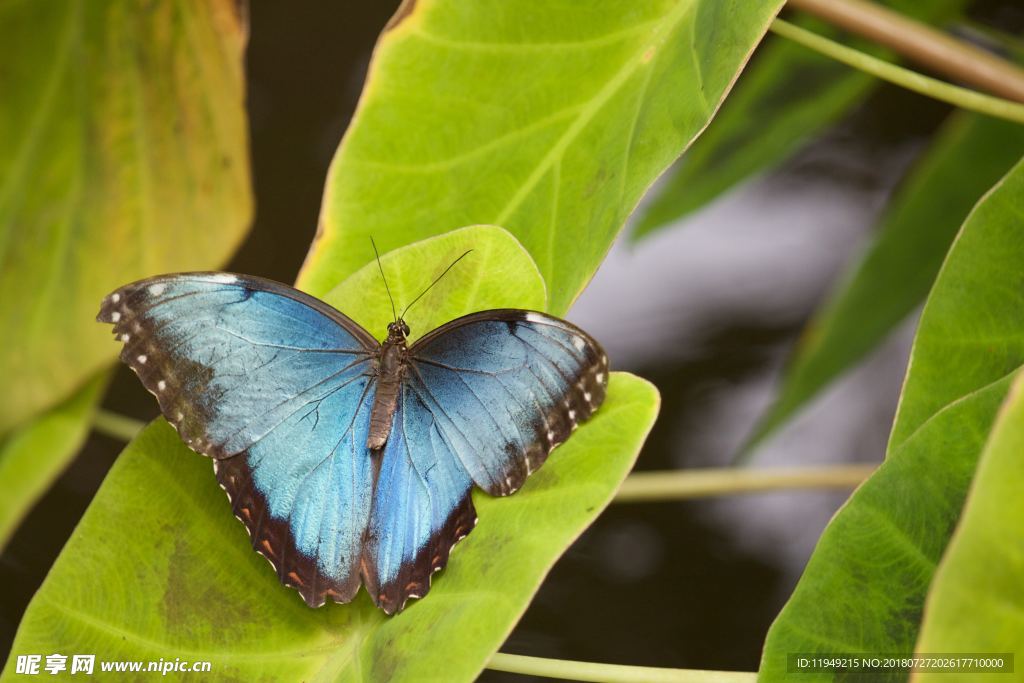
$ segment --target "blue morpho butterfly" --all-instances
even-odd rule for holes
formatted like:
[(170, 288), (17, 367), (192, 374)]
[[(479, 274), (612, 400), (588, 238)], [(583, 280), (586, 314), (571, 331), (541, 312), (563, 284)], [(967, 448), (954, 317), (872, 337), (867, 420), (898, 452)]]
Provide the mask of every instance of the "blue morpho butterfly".
[(213, 459), (216, 476), (250, 535), (253, 547), (270, 561), (284, 584), (296, 588), (309, 606), (351, 601), (363, 583), (376, 605), (390, 615), (429, 591), (432, 574), (445, 566), (452, 547), (472, 530), (477, 520), (470, 493), (474, 484), (493, 496), (513, 494), (559, 444), (603, 402), (608, 376), (607, 357), (595, 340), (572, 324), (539, 312), (511, 309), (480, 311), (446, 323), (407, 347), (408, 325), (396, 314), (383, 344), (353, 321), (325, 303), (288, 286), (257, 277), (212, 272), (162, 275), (127, 285), (105, 297), (97, 320), (114, 324), (114, 333), (124, 344), (121, 356), (158, 400), (163, 413), (190, 448)]

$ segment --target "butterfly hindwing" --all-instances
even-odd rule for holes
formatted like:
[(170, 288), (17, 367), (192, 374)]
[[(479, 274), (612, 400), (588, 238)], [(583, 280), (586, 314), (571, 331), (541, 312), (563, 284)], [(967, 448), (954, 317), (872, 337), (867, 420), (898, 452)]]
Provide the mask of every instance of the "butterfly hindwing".
[(369, 378), (365, 378), (329, 396), (319, 405), (320, 419), (310, 419), (308, 412), (295, 414), (241, 454), (214, 462), (218, 479), (229, 495), (235, 515), (248, 526), (253, 547), (270, 560), (282, 582), (297, 589), (308, 604), (320, 607), (328, 598), (337, 602), (350, 602), (361, 584), (363, 542), (373, 495), (374, 464), (366, 444), (373, 385)]
[(439, 429), (476, 485), (493, 495), (506, 495), (520, 488), (528, 475), (543, 463), (550, 451), (565, 440), (578, 423), (588, 418), (604, 399), (608, 376), (607, 358), (600, 346), (586, 333), (567, 322), (541, 313), (512, 309), (502, 309), (470, 314), (440, 327), (416, 342), (410, 350), (411, 360), (404, 381), (432, 414)]
[(476, 516), (471, 497), (472, 481), (437, 425), (433, 414), (405, 384), (400, 392), (390, 437), (382, 453), (367, 542), (367, 588), (376, 604), (389, 614), (401, 610), (408, 599), (423, 597), (429, 590), (433, 573), (444, 567), (452, 547), (470, 532), (476, 523)]
[(156, 277), (123, 287), (105, 298), (98, 319), (114, 324), (114, 334), (126, 344), (121, 355), (159, 401), (164, 414), (192, 449), (215, 458), (218, 478), (229, 495), (236, 515), (246, 524), (254, 547), (271, 561), (283, 582), (295, 586), (310, 605), (321, 605), (326, 597), (347, 602), (359, 587), (362, 540), (368, 519), (373, 481), (372, 463), (365, 445), (374, 390), (373, 363), (379, 344), (357, 325), (328, 306), (289, 287), (263, 279), (217, 273), (197, 273)]

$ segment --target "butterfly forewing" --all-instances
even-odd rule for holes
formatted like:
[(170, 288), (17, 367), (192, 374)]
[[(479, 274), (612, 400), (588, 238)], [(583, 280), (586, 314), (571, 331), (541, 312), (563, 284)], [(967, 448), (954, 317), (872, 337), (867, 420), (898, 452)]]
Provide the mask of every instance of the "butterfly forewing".
[(146, 387), (158, 398), (163, 413), (191, 448), (215, 458), (237, 454), (265, 435), (295, 411), (336, 389), (335, 380), (345, 383), (368, 373), (378, 343), (357, 325), (318, 300), (280, 284), (257, 278), (217, 273), (198, 273), (158, 277), (127, 285), (105, 298), (97, 319), (114, 324), (114, 335), (125, 343), (120, 357), (137, 373)]
[(411, 350), (412, 360), (406, 381), (425, 406), (431, 411), (443, 434), (476, 484), (492, 495), (507, 495), (521, 487), (526, 477), (540, 466), (553, 448), (564, 441), (580, 421), (587, 419), (604, 399), (608, 376), (607, 357), (595, 340), (570, 323), (541, 313), (511, 309), (478, 312), (442, 326), (416, 343)]

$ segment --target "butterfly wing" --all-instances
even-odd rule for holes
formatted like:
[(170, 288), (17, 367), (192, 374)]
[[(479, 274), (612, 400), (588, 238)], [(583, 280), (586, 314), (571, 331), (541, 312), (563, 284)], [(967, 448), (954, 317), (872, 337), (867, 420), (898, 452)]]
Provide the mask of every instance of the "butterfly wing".
[(285, 285), (258, 278), (218, 273), (192, 273), (157, 277), (127, 285), (105, 298), (98, 319), (114, 324), (114, 332), (125, 345), (121, 356), (158, 399), (163, 413), (191, 448), (214, 458), (218, 479), (229, 495), (235, 513), (248, 528), (254, 548), (269, 558), (284, 583), (296, 587), (310, 605), (322, 605), (326, 598), (349, 601), (360, 585), (362, 542), (372, 500), (373, 464), (365, 445), (374, 390), (373, 363), (379, 345), (368, 333), (333, 308)]
[(476, 522), (476, 513), (470, 496), (472, 481), (440, 429), (431, 412), (408, 386), (404, 384), (399, 395), (390, 436), (383, 450), (367, 539), (365, 576), (367, 589), (376, 604), (389, 614), (400, 611), (408, 599), (422, 597), (429, 591), (432, 574), (445, 566), (452, 547), (472, 529)]
[(540, 467), (552, 449), (566, 439), (579, 422), (587, 419), (604, 400), (608, 377), (607, 357), (597, 342), (573, 324), (542, 313), (511, 309), (475, 313), (451, 322), (426, 335), (412, 347), (410, 366), (405, 381), (430, 412), (474, 483), (492, 495), (507, 495), (518, 489), (530, 473)]
[(371, 518), (367, 552), (367, 587), (376, 603), (389, 613), (402, 609), (408, 598), (421, 597), (430, 589), (430, 576), (445, 565), (451, 548), (474, 527), (476, 517), (470, 494), (474, 483), (493, 495), (512, 494), (581, 421), (587, 419), (603, 400), (607, 381), (607, 357), (596, 342), (576, 326), (544, 314), (517, 310), (498, 310), (472, 314), (445, 325), (421, 339), (411, 349), (390, 436), (384, 449)]

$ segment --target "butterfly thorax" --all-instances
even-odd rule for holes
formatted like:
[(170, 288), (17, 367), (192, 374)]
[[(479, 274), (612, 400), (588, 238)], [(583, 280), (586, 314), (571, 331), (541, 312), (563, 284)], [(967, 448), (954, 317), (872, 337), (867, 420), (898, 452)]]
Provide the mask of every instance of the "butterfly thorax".
[(376, 364), (376, 391), (370, 417), (370, 427), (366, 446), (372, 450), (378, 450), (384, 447), (390, 434), (391, 426), (406, 365), (407, 348), (406, 339), (409, 329), (405, 322), (400, 319), (388, 325), (388, 337), (382, 345)]

